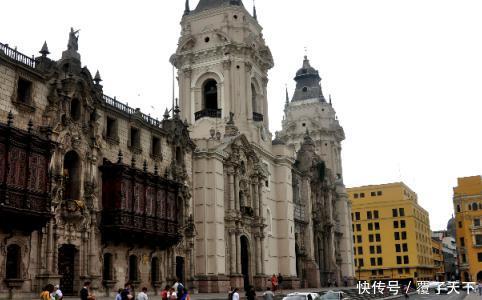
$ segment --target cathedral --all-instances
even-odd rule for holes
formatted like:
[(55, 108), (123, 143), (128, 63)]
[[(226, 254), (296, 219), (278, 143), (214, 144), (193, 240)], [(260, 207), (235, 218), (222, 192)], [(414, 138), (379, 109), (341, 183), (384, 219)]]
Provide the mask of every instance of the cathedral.
[(265, 289), (272, 274), (283, 274), (283, 288), (319, 287), (331, 283), (352, 283), (354, 279), (350, 206), (343, 182), (341, 147), (344, 134), (331, 103), (323, 96), (318, 73), (306, 56), (295, 76), (296, 90), (290, 100), (287, 92), (282, 130), (273, 137), (269, 129), (267, 88), (268, 72), (274, 65), (273, 57), (265, 42), (255, 9), (250, 14), (240, 0), (201, 0), (193, 10), (186, 1), (177, 50), (169, 60), (178, 71), (179, 101), (159, 120), (104, 94), (101, 76), (82, 66), (78, 45), (78, 31), (70, 30), (67, 46), (60, 59), (50, 59), (46, 42), (37, 57), (30, 57), (0, 42), (0, 295), (0, 299), (35, 297), (46, 283), (58, 284), (65, 295), (76, 295), (86, 280), (91, 281), (96, 294), (110, 296), (126, 282), (131, 282), (136, 290), (145, 286), (155, 292), (179, 278), (188, 287), (197, 292), (225, 292), (231, 287)]

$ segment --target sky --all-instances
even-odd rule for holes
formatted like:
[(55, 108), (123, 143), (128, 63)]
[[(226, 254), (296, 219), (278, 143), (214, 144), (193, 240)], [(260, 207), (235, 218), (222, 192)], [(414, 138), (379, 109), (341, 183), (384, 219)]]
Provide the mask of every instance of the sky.
[[(305, 48), (312, 65), (320, 71), (324, 96), (332, 95), (333, 104), (346, 135), (343, 145), (344, 180), (347, 187), (403, 181), (418, 194), (419, 203), (430, 212), (431, 230), (444, 229), (453, 212), (452, 195), (457, 178), (482, 174), (482, 59), (481, 18), (482, 2), (478, 0), (301, 0), (294, 1), (256, 0), (258, 19), (264, 30), (264, 37), (274, 56), (275, 66), (269, 73), (268, 89), (270, 128), (272, 132), (280, 129), (286, 84), (291, 95), (295, 86), (293, 76), (301, 66)], [(172, 99), (172, 67), (168, 60), (175, 51), (180, 33), (180, 22), (184, 7), (184, 0), (159, 0), (117, 1), (15, 0), (2, 3), (0, 42), (14, 46), (27, 55), (37, 54), (46, 39), (52, 59), (58, 59), (66, 48), (70, 26), (80, 30), (79, 49), (83, 63), (94, 73), (98, 69), (103, 79), (104, 93), (160, 118)], [(253, 0), (243, 0), (246, 7), (251, 11)], [(198, 0), (190, 0), (191, 9), (197, 5)]]

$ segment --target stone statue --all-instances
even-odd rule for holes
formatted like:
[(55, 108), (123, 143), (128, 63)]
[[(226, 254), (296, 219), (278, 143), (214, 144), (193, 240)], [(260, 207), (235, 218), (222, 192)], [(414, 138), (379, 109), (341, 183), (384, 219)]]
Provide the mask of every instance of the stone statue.
[(75, 30), (71, 27), (71, 30), (69, 34), (69, 39), (67, 47), (68, 47), (68, 50), (72, 50), (76, 52), (78, 51), (78, 34), (80, 30), (73, 31)]

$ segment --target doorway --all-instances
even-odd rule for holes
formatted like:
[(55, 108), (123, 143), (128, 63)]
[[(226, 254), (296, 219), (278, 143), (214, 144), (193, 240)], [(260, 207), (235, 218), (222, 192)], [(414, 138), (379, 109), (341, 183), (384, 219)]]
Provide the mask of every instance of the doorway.
[(249, 244), (248, 240), (246, 236), (241, 236), (240, 240), (241, 242), (241, 269), (243, 277), (244, 287), (245, 292), (250, 285), (249, 268)]
[(58, 261), (58, 270), (60, 277), (60, 288), (65, 295), (75, 295), (74, 289), (75, 269), (75, 257), (76, 251), (75, 246), (71, 245), (63, 245), (59, 248)]
[(184, 257), (176, 256), (176, 277), (179, 278), (180, 282), (184, 283), (185, 286), (184, 265)]

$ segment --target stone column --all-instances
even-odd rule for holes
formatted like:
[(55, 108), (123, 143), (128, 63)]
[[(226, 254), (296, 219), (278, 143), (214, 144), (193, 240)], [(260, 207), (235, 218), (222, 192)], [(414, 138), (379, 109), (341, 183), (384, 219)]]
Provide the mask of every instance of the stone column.
[(230, 271), (231, 275), (237, 274), (236, 273), (236, 255), (237, 251), (236, 250), (237, 248), (235, 232), (234, 230), (229, 230), (230, 240)]
[(262, 274), (261, 273), (261, 266), (262, 262), (261, 255), (260, 242), (260, 238), (259, 234), (256, 234), (255, 237), (255, 252), (256, 270), (256, 275)]
[(53, 223), (51, 220), (48, 224), (47, 235), (47, 273), (50, 274), (54, 273), (53, 270), (53, 230)]
[(263, 180), (260, 179), (258, 185), (258, 196), (259, 208), (258, 206), (259, 212), (259, 217), (262, 218), (263, 218)]
[(97, 256), (95, 252), (96, 246), (95, 225), (96, 223), (95, 216), (93, 213), (91, 220), (90, 238), (89, 261), (89, 275), (93, 276), (98, 274), (97, 273), (97, 269), (99, 269), (97, 265), (98, 261), (96, 263), (96, 258)]
[(236, 244), (236, 272), (237, 274), (241, 274), (242, 270), (241, 269), (241, 248), (240, 237), (240, 233), (237, 229), (235, 236)]
[(254, 215), (255, 217), (259, 216), (259, 197), (258, 190), (259, 192), (257, 181), (256, 183), (256, 179), (252, 185), (252, 196)]
[(261, 252), (260, 258), (261, 264), (260, 262), (261, 268), (261, 274), (265, 274), (265, 269), (264, 262), (265, 264), (264, 257), (264, 241), (265, 237), (264, 234), (260, 236), (260, 247), (261, 249), (260, 254)]
[(239, 182), (237, 174), (235, 172), (234, 178), (234, 182), (235, 190), (234, 188), (235, 204), (235, 209), (238, 211), (240, 211), (239, 192)]
[(235, 188), (234, 183), (235, 179), (234, 176), (234, 172), (231, 168), (228, 172), (229, 182), (229, 196), (230, 194), (229, 203), (229, 208), (230, 210), (234, 210), (235, 208)]

